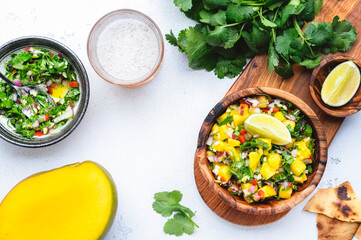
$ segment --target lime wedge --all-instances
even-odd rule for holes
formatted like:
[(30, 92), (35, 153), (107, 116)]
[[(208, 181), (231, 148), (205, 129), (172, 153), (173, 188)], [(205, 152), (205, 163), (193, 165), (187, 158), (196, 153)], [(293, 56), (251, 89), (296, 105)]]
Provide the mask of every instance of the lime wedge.
[(269, 138), (273, 141), (271, 142), (278, 145), (287, 145), (292, 141), (290, 132), (284, 124), (276, 118), (266, 114), (253, 114), (248, 117), (244, 124), (246, 130), (253, 135), (259, 135), (260, 137)]
[(321, 92), (321, 97), (324, 103), (328, 105), (333, 107), (337, 107), (345, 105), (354, 95), (358, 89), (360, 82), (360, 72), (358, 67), (355, 63), (351, 61), (347, 61), (336, 66), (329, 74), (325, 80), (322, 87)]

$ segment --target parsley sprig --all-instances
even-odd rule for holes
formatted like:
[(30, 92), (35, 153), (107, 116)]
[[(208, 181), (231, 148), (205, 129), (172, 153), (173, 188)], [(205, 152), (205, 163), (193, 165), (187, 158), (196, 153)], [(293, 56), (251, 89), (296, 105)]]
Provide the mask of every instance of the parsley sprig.
[(154, 201), (152, 206), (154, 211), (160, 214), (164, 217), (170, 217), (174, 213), (175, 213), (173, 217), (166, 222), (164, 226), (164, 232), (170, 235), (180, 236), (185, 233), (189, 235), (194, 232), (194, 226), (199, 227), (192, 219), (195, 215), (193, 211), (186, 207), (180, 204), (180, 202), (182, 199), (182, 194), (179, 190), (175, 190), (171, 192), (164, 191), (166, 192), (161, 192), (154, 194)]
[[(348, 20), (339, 21), (339, 17), (335, 16), (332, 22), (315, 22), (307, 23), (315, 18), (323, 4), (322, 0), (205, 0), (201, 1), (191, 0), (174, 0), (175, 5), (188, 17), (199, 22), (196, 26), (181, 30), (177, 37), (171, 32), (165, 36), (169, 43), (178, 47), (179, 51), (186, 53), (189, 61), (189, 66), (194, 69), (203, 69), (214, 72), (219, 78), (238, 76), (246, 63), (246, 58), (263, 53), (268, 53), (268, 69), (275, 72), (285, 78), (293, 76), (292, 64), (296, 63), (309, 69), (314, 68), (319, 65), (323, 54), (347, 51), (356, 40), (357, 36), (356, 29)], [(307, 25), (303, 32), (302, 28)]]

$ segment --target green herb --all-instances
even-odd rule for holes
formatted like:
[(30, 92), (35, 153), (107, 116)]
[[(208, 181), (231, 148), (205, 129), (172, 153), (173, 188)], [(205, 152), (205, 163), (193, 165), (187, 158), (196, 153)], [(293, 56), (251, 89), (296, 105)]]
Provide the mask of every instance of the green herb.
[(282, 155), (283, 159), (282, 160), (283, 164), (293, 164), (291, 163), (295, 160), (294, 159), (290, 153), (286, 150), (284, 150), (283, 152), (282, 150)]
[(234, 120), (233, 119), (232, 115), (228, 115), (222, 122), (217, 125), (221, 126), (224, 125), (228, 123), (230, 123)]
[(310, 164), (306, 166), (308, 167), (307, 168), (308, 174), (311, 174), (313, 170), (312, 169), (312, 165)]
[(155, 200), (152, 205), (154, 211), (160, 214), (164, 217), (170, 217), (174, 212), (174, 216), (165, 223), (164, 228), (164, 232), (170, 235), (180, 236), (185, 233), (191, 235), (194, 231), (194, 226), (199, 227), (196, 223), (194, 223), (192, 219), (195, 215), (190, 209), (180, 204), (180, 202), (182, 199), (182, 195), (180, 191), (175, 190), (171, 192), (160, 192), (153, 195)]
[(313, 133), (312, 127), (308, 124), (306, 124), (305, 127), (305, 136), (307, 137), (311, 137), (312, 135), (312, 131)]
[(242, 150), (246, 148), (256, 148), (260, 146), (263, 148), (261, 149), (268, 149), (269, 145), (265, 142), (261, 140), (253, 138), (251, 141), (246, 141), (244, 144), (240, 145), (240, 149)]
[(177, 38), (172, 31), (165, 36), (170, 44), (178, 47), (179, 51), (186, 53), (189, 61), (189, 66), (194, 69), (203, 69), (214, 72), (219, 78), (238, 76), (246, 63), (246, 59), (257, 54), (268, 53), (268, 69), (275, 72), (285, 78), (290, 78), (293, 74), (292, 64), (296, 63), (309, 69), (317, 67), (322, 59), (321, 53), (325, 54), (348, 50), (357, 39), (356, 28), (347, 20), (340, 21), (337, 15), (332, 22), (313, 22), (307, 25), (303, 33), (302, 28), (308, 21), (313, 20), (322, 6), (322, 0), (250, 0), (246, 1), (238, 0), (205, 0), (201, 1), (189, 0), (174, 0), (175, 5), (188, 17), (198, 22), (196, 26), (180, 31)]

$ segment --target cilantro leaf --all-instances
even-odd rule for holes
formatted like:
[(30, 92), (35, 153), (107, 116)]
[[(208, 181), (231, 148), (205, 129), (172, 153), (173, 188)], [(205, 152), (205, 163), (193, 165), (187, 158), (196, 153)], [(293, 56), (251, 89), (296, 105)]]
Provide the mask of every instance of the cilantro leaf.
[(207, 40), (205, 35), (201, 32), (192, 27), (191, 27), (185, 31), (185, 35), (187, 39), (187, 43), (185, 47), (185, 51), (187, 54), (190, 63), (191, 63), (197, 59), (202, 57), (205, 55), (209, 52), (209, 48), (207, 48)]
[(322, 56), (319, 56), (313, 59), (306, 59), (301, 62), (298, 63), (299, 65), (304, 66), (308, 69), (312, 69), (318, 66), (319, 65), (322, 58)]
[(179, 7), (181, 11), (185, 12), (191, 9), (192, 7), (192, 0), (174, 0), (174, 4), (178, 7)]
[(175, 213), (172, 219), (169, 219), (164, 226), (164, 232), (171, 235), (181, 236), (184, 233), (188, 234), (192, 234), (194, 230), (194, 226), (198, 227), (198, 225), (191, 220), (195, 216), (193, 212), (188, 208), (180, 204), (180, 202), (182, 199), (182, 195), (179, 191), (175, 190), (171, 192), (160, 192), (153, 195), (155, 200), (152, 205), (154, 211), (160, 214), (164, 217), (170, 217), (174, 213)]
[(239, 58), (232, 60), (222, 59), (221, 57), (217, 63), (214, 71), (216, 75), (220, 78), (224, 78), (226, 76), (230, 78), (232, 78), (238, 76), (242, 71), (246, 63), (246, 59), (243, 57), (239, 57)]
[(307, 38), (308, 42), (310, 42), (312, 45), (317, 46), (325, 44), (326, 42), (332, 38), (332, 28), (330, 23), (326, 22), (313, 22), (306, 26), (304, 33)]
[(173, 218), (168, 220), (164, 226), (164, 232), (170, 235), (180, 236), (184, 234), (185, 233), (189, 235), (193, 233), (194, 231), (194, 225), (188, 217), (183, 213), (176, 213)]
[(176, 37), (172, 31), (171, 29), (170, 34), (166, 34), (165, 37), (166, 39), (170, 44), (174, 46), (178, 46), (178, 42)]
[(258, 7), (254, 7), (241, 5), (236, 5), (232, 4), (228, 6), (226, 13), (227, 19), (233, 22), (241, 22), (245, 20), (250, 19), (255, 15), (257, 14)]
[(282, 155), (283, 159), (282, 160), (283, 164), (293, 164), (291, 163), (295, 160), (294, 159), (290, 153), (286, 150), (284, 150), (283, 152), (282, 150)]

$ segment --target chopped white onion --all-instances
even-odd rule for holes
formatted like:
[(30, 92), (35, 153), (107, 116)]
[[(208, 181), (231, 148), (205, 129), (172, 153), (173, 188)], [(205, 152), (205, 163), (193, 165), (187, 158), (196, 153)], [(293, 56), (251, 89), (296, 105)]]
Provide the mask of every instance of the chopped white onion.
[(210, 135), (206, 143), (208, 146), (212, 145), (214, 138), (211, 136)]
[(54, 119), (54, 122), (57, 123), (61, 122), (62, 121), (70, 118), (74, 116), (73, 111), (73, 110), (69, 105), (66, 110), (59, 116)]
[(294, 158), (297, 157), (298, 149), (293, 149), (295, 150), (292, 150), (291, 154)]

